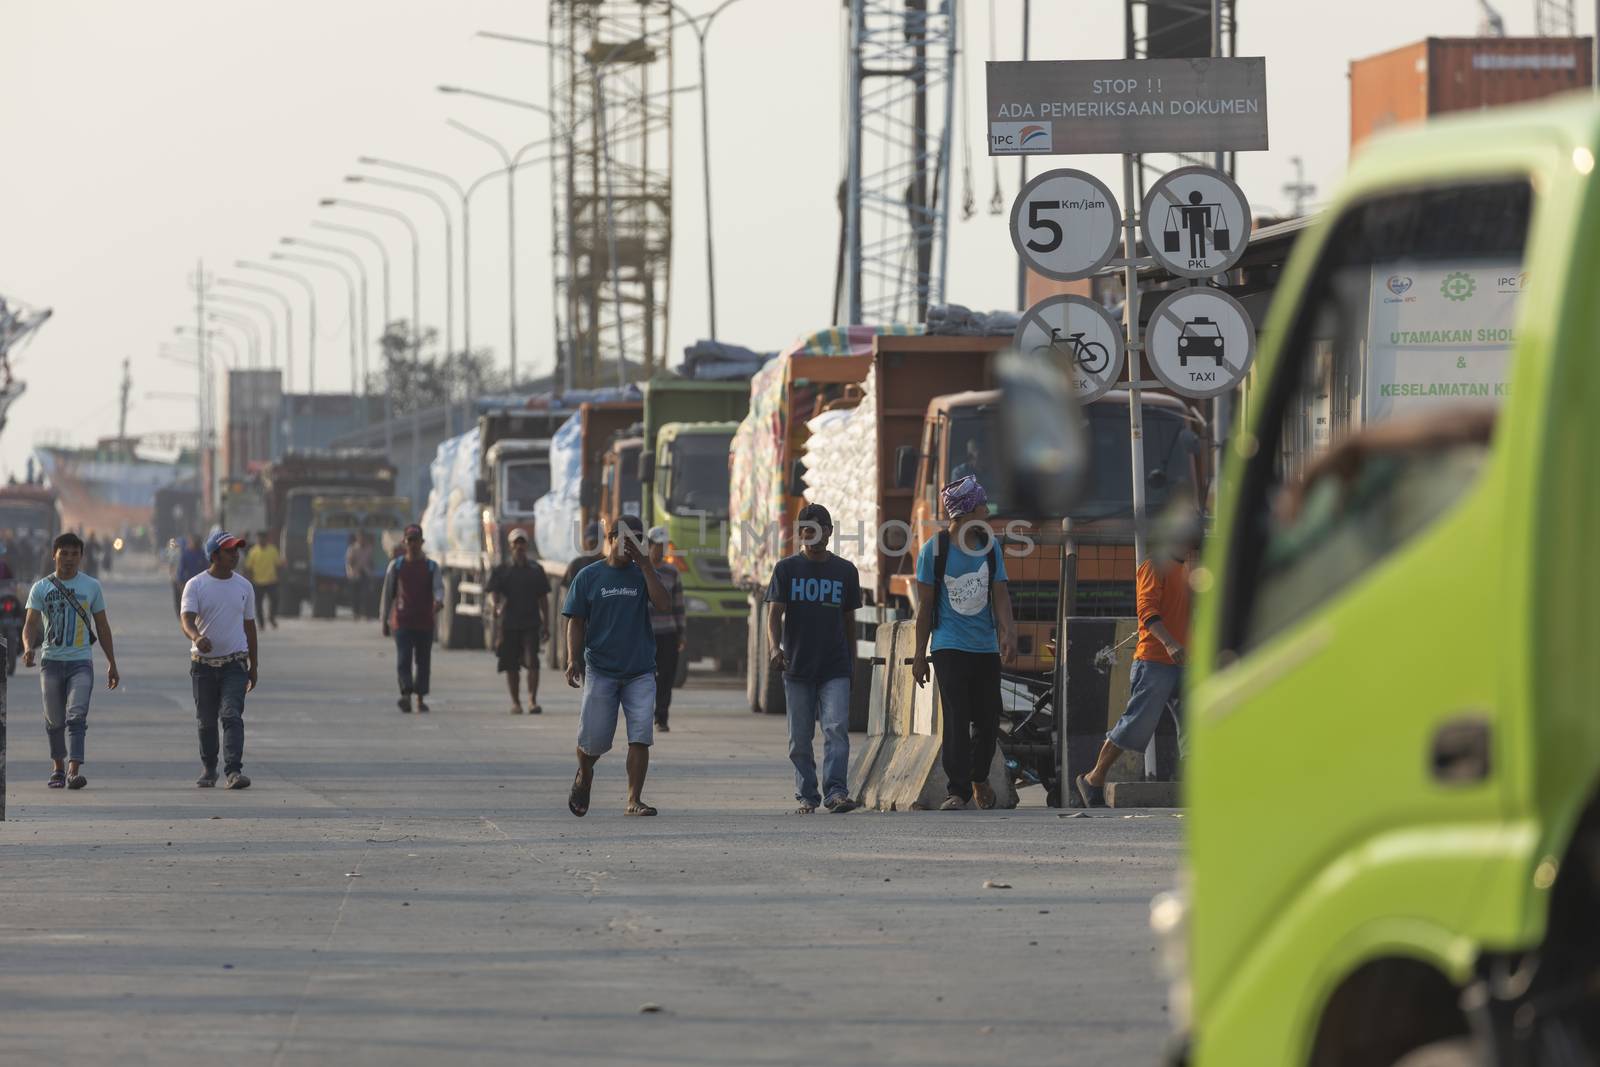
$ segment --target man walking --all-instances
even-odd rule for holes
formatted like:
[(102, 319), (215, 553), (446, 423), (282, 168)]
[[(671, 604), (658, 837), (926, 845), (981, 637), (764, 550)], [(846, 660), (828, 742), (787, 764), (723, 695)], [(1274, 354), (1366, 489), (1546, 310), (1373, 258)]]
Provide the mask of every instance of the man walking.
[[(800, 510), (796, 538), (803, 549), (776, 564), (764, 599), (769, 603), (768, 628), (773, 667), (782, 671), (787, 711), (789, 757), (795, 769), (797, 814), (812, 814), (820, 802), (831, 813), (848, 813), (858, 805), (848, 796), (849, 716), (854, 655), (850, 639), (851, 620), (861, 601), (857, 566), (831, 553), (828, 548), (833, 533), (831, 515), (822, 505), (812, 503)], [(813, 740), (819, 718), (824, 738), (823, 791), (819, 794)]]
[(670, 610), (671, 600), (641, 546), (643, 527), (637, 516), (623, 515), (613, 522), (607, 537), (605, 558), (581, 570), (568, 590), (562, 613), (567, 618), (568, 686), (582, 689), (577, 754), (578, 769), (569, 796), (569, 811), (581, 818), (588, 810), (595, 764), (613, 745), (620, 709), (626, 720), (628, 796), (625, 815), (654, 816), (658, 810), (642, 801), (641, 795), (648, 768), (655, 689), (653, 632), (649, 612)]
[(192, 642), (190, 671), (196, 710), (202, 771), (195, 786), (208, 789), (216, 785), (220, 727), (225, 789), (247, 789), (252, 782), (242, 771), (244, 744), (243, 714), (245, 697), (258, 683), (258, 648), (254, 590), (250, 582), (235, 572), (245, 540), (220, 530), (209, 537), (204, 548), (210, 561), (207, 570), (191, 579), (183, 589), (181, 621), (183, 632)]
[(53, 766), (47, 785), (52, 788), (82, 789), (88, 782), (80, 770), (84, 761), (87, 718), (93, 686), (93, 644), (100, 643), (107, 659), (106, 688), (116, 690), (120, 681), (102, 589), (97, 580), (79, 570), (84, 546), (78, 535), (69, 532), (59, 535), (53, 543), (54, 571), (34, 583), (27, 597), (23, 634), (23, 665), (32, 668), (42, 643), (41, 687), (47, 736)]
[(655, 641), (655, 667), (656, 685), (654, 723), (662, 732), (670, 732), (668, 721), (673, 690), (681, 656), (686, 649), (686, 612), (682, 582), (677, 568), (665, 562), (665, 553), (669, 538), (665, 526), (655, 526), (648, 531), (649, 561), (670, 597), (672, 610), (665, 612), (651, 611), (651, 620)]
[(1075, 779), (1076, 790), (1085, 807), (1103, 806), (1106, 776), (1123, 751), (1143, 751), (1150, 743), (1164, 710), (1170, 709), (1179, 725), (1181, 685), (1190, 620), (1190, 571), (1185, 559), (1176, 557), (1159, 562), (1147, 559), (1138, 568), (1136, 586), (1136, 610), (1138, 618), (1138, 638), (1131, 669), (1129, 698), (1125, 711), (1106, 736), (1093, 769)]
[(922, 545), (916, 566), (917, 604), (913, 676), (919, 688), (928, 681), (929, 661), (924, 651), (930, 645), (942, 710), (942, 764), (948, 780), (946, 799), (940, 810), (961, 810), (970, 800), (982, 809), (994, 808), (997, 796), (987, 781), (996, 750), (1001, 706), (1001, 665), (1015, 660), (1016, 644), (1003, 553), (987, 521), (987, 494), (975, 477), (967, 476), (943, 487), (942, 499), (950, 527)]
[(255, 607), (255, 618), (270, 623), (272, 628), (278, 628), (277, 616), (279, 571), (281, 564), (281, 556), (268, 531), (263, 530), (258, 533), (258, 542), (249, 548), (245, 558), (245, 572), (254, 589)]
[(359, 620), (366, 616), (369, 580), (372, 567), (372, 553), (366, 532), (358, 532), (350, 535), (345, 558), (345, 569), (353, 620)]
[(380, 609), (384, 637), (393, 634), (397, 655), (397, 672), (401, 696), (397, 702), (402, 712), (412, 713), (412, 694), (416, 696), (416, 712), (423, 713), (430, 711), (425, 699), (429, 691), (431, 657), (437, 613), (443, 608), (443, 578), (434, 562), (423, 553), (423, 531), (419, 525), (411, 524), (404, 529), (404, 554), (391, 561), (386, 572)]
[(550, 638), (547, 615), (550, 590), (549, 581), (542, 569), (528, 560), (528, 533), (519, 527), (509, 533), (510, 561), (495, 566), (485, 587), (494, 604), (494, 617), (498, 623), (498, 670), (506, 674), (508, 690), (512, 701), (511, 714), (523, 714), (519, 685), (520, 672), (525, 667), (528, 678), (528, 711), (532, 714), (543, 713), (538, 701), (540, 643)]

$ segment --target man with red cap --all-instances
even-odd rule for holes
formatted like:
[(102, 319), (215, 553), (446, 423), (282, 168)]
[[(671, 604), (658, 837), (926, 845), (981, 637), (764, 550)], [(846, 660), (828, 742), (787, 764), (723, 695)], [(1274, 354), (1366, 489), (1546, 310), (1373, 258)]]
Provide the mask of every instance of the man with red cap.
[(247, 789), (251, 780), (242, 773), (244, 738), (243, 716), (245, 696), (258, 683), (258, 654), (254, 586), (235, 571), (245, 540), (220, 530), (209, 537), (205, 545), (209, 568), (187, 581), (181, 597), (180, 616), (183, 632), (192, 642), (190, 671), (197, 716), (202, 772), (195, 785), (208, 789), (217, 783), (219, 722), (226, 789)]
[(384, 637), (392, 635), (396, 645), (398, 681), (401, 695), (397, 703), (403, 712), (412, 713), (412, 695), (416, 697), (416, 712), (423, 713), (430, 711), (425, 699), (429, 689), (436, 616), (443, 606), (443, 579), (435, 562), (427, 558), (423, 550), (423, 530), (418, 524), (411, 524), (404, 529), (404, 554), (391, 561), (385, 574), (380, 612)]

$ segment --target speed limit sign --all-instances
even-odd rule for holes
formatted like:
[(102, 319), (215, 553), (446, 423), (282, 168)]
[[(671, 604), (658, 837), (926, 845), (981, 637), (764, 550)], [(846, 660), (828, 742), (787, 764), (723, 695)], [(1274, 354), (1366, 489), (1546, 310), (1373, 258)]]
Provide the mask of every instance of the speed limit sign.
[(1097, 273), (1117, 251), (1122, 223), (1119, 207), (1109, 187), (1089, 173), (1073, 169), (1054, 169), (1038, 175), (1024, 185), (1013, 204), (1010, 219), (1011, 240), (1018, 254), (1035, 272), (1054, 280), (1073, 280)]

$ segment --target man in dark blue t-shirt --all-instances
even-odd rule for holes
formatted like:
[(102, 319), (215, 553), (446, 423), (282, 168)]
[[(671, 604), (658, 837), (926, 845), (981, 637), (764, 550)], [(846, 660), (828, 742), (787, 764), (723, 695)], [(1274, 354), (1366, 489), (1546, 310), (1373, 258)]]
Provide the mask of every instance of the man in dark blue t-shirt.
[(803, 550), (782, 560), (775, 566), (765, 599), (771, 606), (768, 619), (773, 668), (782, 669), (787, 711), (789, 755), (795, 769), (797, 814), (812, 814), (820, 802), (813, 743), (817, 720), (821, 718), (824, 740), (823, 781), (826, 809), (837, 814), (851, 811), (858, 805), (849, 797), (847, 781), (849, 758), (848, 726), (853, 658), (849, 626), (860, 603), (859, 574), (854, 564), (831, 553), (827, 547), (832, 535), (831, 517), (823, 505), (809, 504), (798, 515), (797, 539)]
[(562, 611), (567, 620), (568, 664), (565, 676), (570, 687), (582, 689), (577, 751), (578, 771), (569, 795), (569, 810), (581, 818), (587, 811), (596, 761), (613, 746), (620, 708), (626, 720), (629, 745), (626, 763), (628, 787), (627, 815), (654, 816), (658, 810), (643, 802), (641, 792), (647, 772), (655, 703), (655, 644), (649, 610), (671, 611), (671, 600), (642, 549), (644, 529), (638, 517), (626, 514), (614, 522), (608, 534), (605, 557), (581, 570), (569, 587)]

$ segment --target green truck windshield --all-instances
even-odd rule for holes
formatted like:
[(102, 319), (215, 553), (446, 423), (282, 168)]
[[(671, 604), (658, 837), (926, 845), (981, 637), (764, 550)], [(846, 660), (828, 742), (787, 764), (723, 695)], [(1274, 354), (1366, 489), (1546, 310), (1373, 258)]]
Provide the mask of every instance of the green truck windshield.
[(681, 434), (673, 440), (671, 446), (671, 469), (667, 509), (674, 515), (703, 514), (713, 518), (727, 517), (729, 509), (729, 456), (732, 434)]

